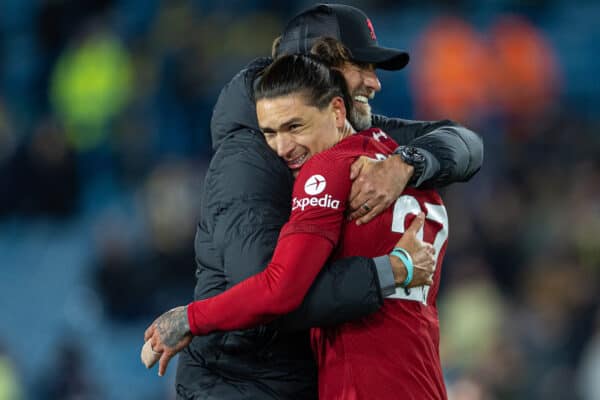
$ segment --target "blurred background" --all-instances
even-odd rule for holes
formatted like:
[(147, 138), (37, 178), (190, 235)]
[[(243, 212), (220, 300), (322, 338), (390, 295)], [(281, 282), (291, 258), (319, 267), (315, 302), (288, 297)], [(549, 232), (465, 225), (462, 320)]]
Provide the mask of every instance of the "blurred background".
[[(290, 17), (313, 2), (246, 1), (72, 0), (0, 0), (0, 399), (173, 399), (174, 364), (164, 379), (144, 369), (138, 358), (145, 328), (160, 312), (191, 300), (194, 281), (193, 239), (203, 178), (212, 151), (208, 124), (220, 88), (253, 57), (270, 54), (271, 42)], [(451, 400), (518, 399), (600, 399), (600, 107), (599, 2), (579, 0), (391, 1), (346, 1), (363, 9), (372, 19), (380, 44), (409, 50), (412, 62), (402, 72), (380, 72), (383, 89), (373, 102), (374, 112), (414, 119), (454, 119), (483, 135), (486, 153), (484, 167), (469, 183), (455, 185), (444, 191), (451, 227), (440, 297), (442, 360)]]

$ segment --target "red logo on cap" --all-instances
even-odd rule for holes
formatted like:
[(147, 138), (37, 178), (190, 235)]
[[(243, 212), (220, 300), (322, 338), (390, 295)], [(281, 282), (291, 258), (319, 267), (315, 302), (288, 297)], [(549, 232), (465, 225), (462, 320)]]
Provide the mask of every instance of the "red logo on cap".
[(367, 25), (370, 31), (370, 35), (373, 40), (376, 40), (376, 37), (373, 25), (370, 19), (368, 18), (366, 19)]

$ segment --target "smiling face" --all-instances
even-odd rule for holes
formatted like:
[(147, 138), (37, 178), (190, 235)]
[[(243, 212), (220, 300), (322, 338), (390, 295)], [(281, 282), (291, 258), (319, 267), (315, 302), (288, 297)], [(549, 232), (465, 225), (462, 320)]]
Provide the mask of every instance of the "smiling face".
[(372, 64), (359, 64), (351, 62), (345, 62), (338, 70), (342, 73), (346, 81), (350, 95), (353, 100), (353, 107), (349, 119), (357, 131), (364, 130), (371, 127), (371, 108), (369, 104), (369, 100), (374, 99), (375, 93), (381, 91), (381, 85)]
[(307, 104), (303, 95), (299, 93), (292, 94), (271, 98), (265, 98), (258, 100), (256, 106), (259, 125), (269, 146), (284, 160), (296, 176), (303, 164), (314, 155), (332, 147), (344, 137), (344, 128), (346, 116), (344, 103), (341, 97), (334, 97), (329, 104), (322, 109)]

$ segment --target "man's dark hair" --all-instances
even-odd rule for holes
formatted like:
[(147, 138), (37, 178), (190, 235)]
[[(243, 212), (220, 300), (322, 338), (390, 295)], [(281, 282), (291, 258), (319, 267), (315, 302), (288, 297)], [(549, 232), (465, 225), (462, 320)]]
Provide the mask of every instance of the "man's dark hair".
[[(312, 54), (333, 67), (340, 68), (346, 63), (352, 63), (360, 65), (364, 63), (353, 60), (351, 52), (342, 42), (334, 38), (325, 36), (316, 39), (310, 50), (310, 54)], [(282, 36), (278, 36), (272, 43), (272, 58), (277, 59), (285, 55), (278, 55), (278, 51)]]
[(353, 63), (361, 66), (364, 63), (353, 61), (350, 50), (341, 42), (335, 38), (327, 37), (324, 37), (317, 39), (311, 48), (311, 53), (327, 63), (332, 67), (339, 68), (343, 67), (345, 63)]
[(338, 96), (343, 99), (348, 116), (350, 112), (352, 103), (344, 77), (339, 71), (331, 69), (329, 65), (316, 57), (311, 55), (295, 54), (281, 57), (276, 60), (262, 72), (260, 80), (255, 89), (255, 100), (270, 99), (297, 93), (303, 95), (307, 104), (322, 109), (326, 107), (334, 97)]

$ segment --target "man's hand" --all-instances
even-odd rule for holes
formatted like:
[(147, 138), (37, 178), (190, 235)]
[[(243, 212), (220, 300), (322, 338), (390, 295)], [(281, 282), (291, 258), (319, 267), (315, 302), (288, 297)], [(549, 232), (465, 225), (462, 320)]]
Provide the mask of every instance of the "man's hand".
[[(416, 235), (423, 225), (425, 217), (423, 213), (419, 213), (405, 232), (402, 237), (397, 243), (395, 247), (400, 247), (408, 251), (412, 259), (414, 268), (413, 277), (412, 281), (407, 287), (413, 287), (433, 284), (432, 276), (435, 270), (435, 249), (431, 244), (425, 243), (418, 239)], [(403, 283), (407, 275), (407, 270), (403, 262), (397, 256), (390, 256), (394, 278), (397, 286)]]
[(362, 155), (352, 164), (350, 177), (353, 182), (350, 195), (350, 219), (357, 219), (357, 225), (367, 223), (391, 205), (400, 195), (413, 175), (414, 167), (405, 163), (398, 154), (381, 161), (372, 159)]
[(165, 372), (170, 359), (183, 349), (188, 346), (192, 339), (187, 314), (187, 306), (181, 306), (172, 309), (159, 317), (145, 330), (144, 341), (150, 341), (152, 350), (157, 353), (161, 353), (159, 361), (159, 376), (163, 376)]

